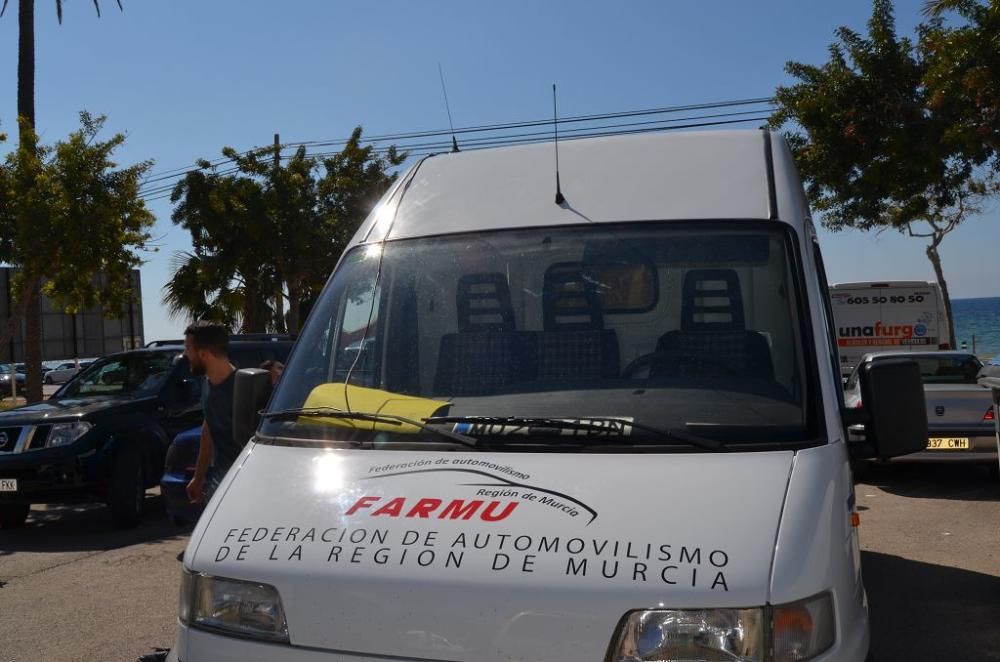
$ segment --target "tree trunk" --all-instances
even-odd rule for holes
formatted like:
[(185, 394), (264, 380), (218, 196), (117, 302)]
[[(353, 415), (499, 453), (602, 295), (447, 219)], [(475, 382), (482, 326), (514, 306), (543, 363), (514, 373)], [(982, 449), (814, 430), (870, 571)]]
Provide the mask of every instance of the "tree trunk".
[(33, 130), (35, 126), (34, 81), (35, 68), (34, 47), (34, 0), (19, 0), (19, 33), (17, 99), (17, 110), (19, 118), (25, 118)]
[[(14, 336), (21, 321), (25, 318), (26, 308), (29, 302), (23, 295), (19, 300), (8, 318), (0, 329), (0, 347), (8, 344)], [(36, 279), (27, 285), (35, 288), (41, 279)], [(12, 361), (15, 359), (11, 357)]]
[(289, 302), (287, 318), (287, 329), (289, 334), (297, 334), (300, 329), (300, 313), (302, 294), (302, 287), (301, 280), (297, 278), (293, 278), (288, 281), (288, 294)]
[(268, 331), (264, 311), (267, 302), (263, 300), (264, 294), (260, 285), (254, 278), (247, 278), (244, 284), (244, 300), (241, 333), (263, 333)]
[(26, 288), (22, 296), (26, 299), (25, 336), (25, 355), (26, 383), (25, 396), (28, 403), (39, 402), (43, 400), (42, 376), (42, 358), (41, 345), (42, 331), (41, 298), (40, 286), (36, 284), (33, 288)]
[(946, 313), (949, 333), (951, 340), (951, 348), (956, 349), (959, 345), (955, 332), (950, 296), (945, 278), (943, 272), (940, 256), (938, 252), (938, 248), (942, 240), (944, 235), (939, 235), (935, 233), (931, 243), (926, 249), (926, 253), (934, 269), (937, 281), (941, 291)]
[[(17, 99), (18, 116), (27, 122), (31, 130), (35, 129), (36, 122), (35, 111), (35, 59), (34, 36), (34, 0), (19, 0), (19, 12), (18, 17), (19, 31)], [(25, 318), (24, 356), (26, 371), (26, 398), (29, 403), (42, 400), (41, 351), (41, 334), (42, 330), (40, 280), (36, 280), (32, 283), (28, 283), (22, 294), (22, 301)]]
[(284, 306), (284, 295), (281, 287), (279, 283), (279, 289), (276, 295), (275, 302), (275, 331), (278, 333), (286, 333), (286, 324)]

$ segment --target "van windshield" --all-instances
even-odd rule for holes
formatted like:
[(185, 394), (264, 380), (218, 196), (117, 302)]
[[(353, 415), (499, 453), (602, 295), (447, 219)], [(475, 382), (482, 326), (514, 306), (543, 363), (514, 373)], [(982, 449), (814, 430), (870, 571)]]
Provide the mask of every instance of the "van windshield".
[[(399, 415), (422, 420), (446, 417), (448, 429), (472, 436), (525, 433), (514, 426), (476, 424), (484, 419), (557, 419), (578, 424), (548, 431), (554, 435), (604, 435), (625, 445), (647, 425), (735, 443), (796, 443), (816, 436), (810, 399), (818, 392), (808, 369), (802, 305), (794, 262), (791, 233), (772, 223), (738, 222), (595, 224), (399, 240), (359, 246), (347, 253), (313, 310), (268, 410), (346, 410)], [(312, 417), (267, 419), (261, 429), (263, 435), (326, 440), (413, 441), (415, 437), (435, 438), (424, 429)]]

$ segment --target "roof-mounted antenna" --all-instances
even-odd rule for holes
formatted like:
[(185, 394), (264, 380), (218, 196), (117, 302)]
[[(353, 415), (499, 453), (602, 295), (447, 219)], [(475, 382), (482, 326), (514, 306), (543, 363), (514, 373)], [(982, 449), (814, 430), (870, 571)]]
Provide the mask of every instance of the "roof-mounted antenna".
[(460, 152), (454, 130), (446, 88), (441, 65), (439, 62), (438, 66), (440, 79), (448, 117), (452, 140), (452, 153)]
[(554, 82), (552, 86), (553, 100), (553, 121), (555, 142), (556, 180), (556, 186), (555, 203), (560, 206), (566, 201), (561, 191), (559, 172), (558, 132), (558, 120), (556, 96), (556, 85)]

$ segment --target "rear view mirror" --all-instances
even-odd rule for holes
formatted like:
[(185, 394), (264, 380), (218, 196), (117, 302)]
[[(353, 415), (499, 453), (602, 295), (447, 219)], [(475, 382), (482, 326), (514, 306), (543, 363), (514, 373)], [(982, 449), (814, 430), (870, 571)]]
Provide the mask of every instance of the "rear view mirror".
[(235, 377), (233, 407), (233, 429), (235, 441), (241, 446), (246, 444), (255, 433), (259, 420), (259, 412), (266, 407), (272, 388), (270, 371), (254, 368), (238, 370)]
[(860, 370), (859, 374), (864, 416), (865, 442), (878, 458), (892, 458), (924, 450), (927, 446), (928, 432), (924, 391), (918, 364), (910, 359), (884, 359), (866, 363)]

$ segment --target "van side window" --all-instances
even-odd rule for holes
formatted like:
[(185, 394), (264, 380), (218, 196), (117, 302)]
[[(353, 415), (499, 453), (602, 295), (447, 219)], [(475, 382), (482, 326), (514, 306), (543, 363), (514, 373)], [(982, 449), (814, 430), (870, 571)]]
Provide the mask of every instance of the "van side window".
[[(839, 350), (836, 344), (837, 333), (835, 328), (832, 307), (829, 294), (830, 290), (825, 271), (825, 267), (818, 242), (813, 241), (813, 245), (816, 268), (823, 302), (822, 311), (827, 326), (828, 348), (834, 377), (840, 376)], [(844, 404), (842, 389), (835, 389), (841, 408)]]
[(336, 337), (334, 355), (335, 382), (343, 382), (351, 374), (351, 383), (362, 386), (376, 386), (378, 378), (377, 354), (376, 350), (381, 302), (382, 304), (381, 285), (375, 282), (374, 272), (371, 279), (361, 278), (353, 283), (344, 294)]

